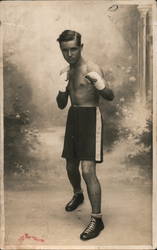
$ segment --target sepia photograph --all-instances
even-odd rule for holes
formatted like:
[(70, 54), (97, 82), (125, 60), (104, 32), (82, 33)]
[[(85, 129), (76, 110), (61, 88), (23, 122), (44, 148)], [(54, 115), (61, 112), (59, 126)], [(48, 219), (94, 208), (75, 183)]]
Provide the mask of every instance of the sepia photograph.
[(104, 1), (75, 0), (51, 1), (11, 1), (0, 1), (0, 47), (1, 117), (1, 155), (0, 159), (1, 195), (1, 249), (26, 249), (94, 249), (126, 249), (145, 249), (149, 250), (157, 248), (156, 238), (157, 234), (157, 217), (155, 212), (157, 199), (156, 190), (156, 152), (156, 76), (155, 71), (157, 51), (155, 44), (155, 30), (157, 26), (156, 15), (156, 1)]

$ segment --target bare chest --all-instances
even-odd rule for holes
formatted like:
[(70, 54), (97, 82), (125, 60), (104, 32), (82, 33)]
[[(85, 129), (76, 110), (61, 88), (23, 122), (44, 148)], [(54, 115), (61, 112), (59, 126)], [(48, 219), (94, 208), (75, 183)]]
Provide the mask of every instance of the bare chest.
[(88, 81), (85, 77), (88, 72), (87, 73), (87, 69), (86, 67), (82, 67), (82, 68), (74, 70), (70, 70), (69, 75), (69, 86), (71, 90), (77, 90), (83, 87), (87, 87), (89, 86), (89, 82)]

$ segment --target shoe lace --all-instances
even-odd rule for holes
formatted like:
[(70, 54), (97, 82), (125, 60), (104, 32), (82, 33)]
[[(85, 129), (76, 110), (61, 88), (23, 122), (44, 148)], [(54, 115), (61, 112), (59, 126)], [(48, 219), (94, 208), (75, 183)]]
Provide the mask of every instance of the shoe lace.
[(89, 224), (85, 230), (84, 233), (88, 233), (87, 234), (93, 231), (95, 227), (96, 223), (96, 220), (93, 218), (91, 218), (91, 220)]

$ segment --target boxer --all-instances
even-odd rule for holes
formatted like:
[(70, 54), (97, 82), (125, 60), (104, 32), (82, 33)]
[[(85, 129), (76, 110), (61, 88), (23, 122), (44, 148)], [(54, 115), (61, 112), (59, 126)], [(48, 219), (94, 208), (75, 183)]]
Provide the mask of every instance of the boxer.
[(59, 108), (64, 109), (67, 105), (69, 98), (71, 105), (68, 112), (62, 157), (66, 159), (66, 168), (68, 177), (73, 189), (73, 198), (66, 204), (65, 209), (68, 213), (74, 210), (83, 203), (84, 199), (83, 191), (81, 185), (81, 176), (79, 168), (81, 164), (82, 176), (86, 184), (89, 199), (91, 206), (91, 218), (89, 224), (80, 235), (80, 240), (88, 240), (97, 237), (104, 228), (104, 224), (102, 219), (101, 206), (101, 187), (96, 174), (96, 163), (101, 163), (103, 160), (103, 128), (102, 117), (99, 108), (99, 102), (100, 96), (110, 101), (112, 101), (114, 97), (113, 91), (108, 86), (104, 78), (103, 72), (99, 66), (91, 61), (85, 60), (82, 55), (83, 45), (81, 42), (81, 34), (75, 31), (69, 30), (65, 30), (60, 35), (57, 40), (59, 44), (62, 54), (69, 66), (66, 71), (66, 75), (65, 84), (65, 91), (59, 91), (56, 99)]

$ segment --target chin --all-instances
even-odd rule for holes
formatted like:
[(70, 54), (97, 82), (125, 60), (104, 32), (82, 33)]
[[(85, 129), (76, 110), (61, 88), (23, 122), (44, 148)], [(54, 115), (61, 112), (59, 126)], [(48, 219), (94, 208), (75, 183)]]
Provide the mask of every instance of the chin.
[(70, 64), (76, 64), (78, 61), (79, 60), (73, 59), (67, 59), (66, 61)]
[(69, 64), (74, 65), (72, 64), (76, 64), (76, 62), (69, 62)]
[(77, 63), (77, 61), (75, 60), (71, 60), (73, 61), (69, 61), (69, 64), (73, 64), (72, 65)]

